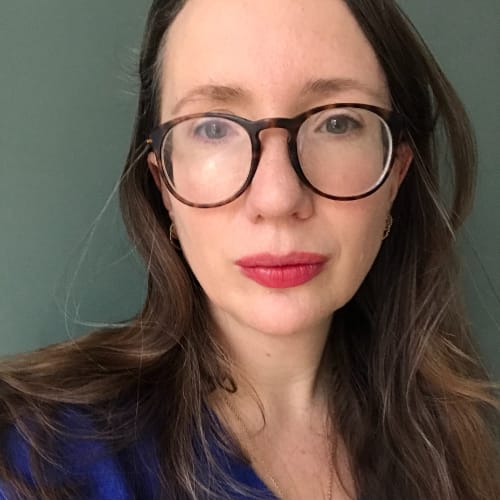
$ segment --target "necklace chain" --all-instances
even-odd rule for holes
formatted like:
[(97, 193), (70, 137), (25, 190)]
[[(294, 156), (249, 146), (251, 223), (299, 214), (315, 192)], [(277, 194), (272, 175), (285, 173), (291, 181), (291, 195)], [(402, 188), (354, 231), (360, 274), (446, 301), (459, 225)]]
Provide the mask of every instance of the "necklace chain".
[[(226, 396), (222, 396), (225, 404), (234, 416), (243, 430), (247, 441), (246, 452), (252, 464), (252, 458), (251, 449), (253, 448), (251, 444), (251, 433), (239, 413)], [(262, 467), (262, 470), (266, 477), (269, 481), (277, 494), (279, 499), (284, 500), (286, 497), (285, 492), (276, 479), (271, 473), (265, 473), (266, 469), (266, 464), (253, 453), (255, 461), (259, 462)], [(330, 452), (329, 457), (330, 466), (329, 469), (329, 479), (327, 500), (332, 500), (333, 478), (334, 467), (333, 464), (333, 458)]]

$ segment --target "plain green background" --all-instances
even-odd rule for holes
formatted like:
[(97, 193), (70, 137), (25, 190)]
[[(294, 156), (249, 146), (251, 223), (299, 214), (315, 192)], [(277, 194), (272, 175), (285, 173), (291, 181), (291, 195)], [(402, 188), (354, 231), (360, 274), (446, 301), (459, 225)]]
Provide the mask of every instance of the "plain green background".
[[(137, 93), (135, 63), (149, 0), (106, 1), (98, 0), (2, 0), (0, 8), (0, 354), (15, 353), (77, 336), (96, 325), (129, 318), (139, 309), (145, 288), (142, 266), (128, 245), (118, 213), (115, 189), (127, 149)], [(399, 1), (423, 35), (463, 99), (475, 125), (480, 153), (480, 172), (477, 204), (461, 243), (466, 272), (465, 283), (473, 327), (483, 358), (498, 378), (500, 374), (500, 301), (498, 295), (500, 284), (500, 200), (499, 137), (500, 41), (499, 37), (500, 1), (494, 0), (403, 0)]]

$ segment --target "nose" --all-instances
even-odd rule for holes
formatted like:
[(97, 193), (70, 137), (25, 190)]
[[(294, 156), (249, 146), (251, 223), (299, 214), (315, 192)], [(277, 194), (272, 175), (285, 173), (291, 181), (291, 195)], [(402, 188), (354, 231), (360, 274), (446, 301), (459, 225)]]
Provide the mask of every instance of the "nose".
[(249, 216), (253, 219), (278, 218), (286, 218), (293, 217), (299, 219), (306, 219), (313, 214), (313, 194), (300, 180), (291, 163), (288, 148), (288, 131), (276, 128), (261, 130), (259, 137), (261, 146), (261, 156), (255, 174), (246, 194), (246, 205)]

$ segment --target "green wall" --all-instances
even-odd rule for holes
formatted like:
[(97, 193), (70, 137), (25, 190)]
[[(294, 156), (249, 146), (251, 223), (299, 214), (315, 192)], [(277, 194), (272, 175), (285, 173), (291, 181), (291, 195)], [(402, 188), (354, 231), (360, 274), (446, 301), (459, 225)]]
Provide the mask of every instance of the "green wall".
[[(9, 353), (33, 348), (80, 334), (89, 329), (81, 324), (113, 321), (129, 317), (137, 308), (143, 293), (142, 269), (130, 253), (121, 225), (115, 195), (101, 218), (99, 213), (111, 195), (125, 158), (135, 105), (136, 86), (135, 69), (138, 48), (149, 0), (104, 1), (100, 0), (17, 0), (0, 1), (0, 353)], [(91, 239), (89, 232), (98, 221)]]
[(500, 169), (498, 144), (500, 137), (500, 32), (498, 28), (500, 16), (500, 2), (496, 0), (398, 0), (400, 4), (410, 17), (430, 47), (441, 66), (454, 85), (465, 104), (475, 128), (479, 152), (479, 173), (475, 208), (467, 224), (461, 243), (464, 266), (466, 295), (473, 329), (485, 362), (494, 374), (496, 379), (500, 378)]
[[(136, 81), (134, 73), (137, 50), (149, 0), (87, 1), (49, 0), (2, 1), (0, 9), (0, 354), (14, 353), (80, 335), (94, 325), (128, 318), (138, 309), (145, 289), (142, 267), (127, 244), (113, 191), (124, 161), (135, 103)], [(500, 45), (498, 26), (500, 3), (496, 0), (401, 0), (401, 5), (408, 12), (465, 101), (477, 131), (481, 166), (477, 205), (467, 229), (462, 249), (467, 269), (465, 281), (474, 330), (486, 363), (500, 376), (500, 302), (497, 294), (500, 287), (499, 170), (497, 149), (499, 129)]]

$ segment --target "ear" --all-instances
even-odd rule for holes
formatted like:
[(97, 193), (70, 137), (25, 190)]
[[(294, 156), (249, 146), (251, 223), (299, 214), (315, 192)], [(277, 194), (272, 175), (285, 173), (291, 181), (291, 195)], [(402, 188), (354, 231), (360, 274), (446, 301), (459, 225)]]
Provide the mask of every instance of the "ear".
[(161, 168), (158, 164), (156, 156), (154, 152), (149, 152), (147, 158), (148, 167), (153, 177), (155, 183), (157, 187), (160, 192), (162, 191), (162, 183), (160, 169)]
[(154, 180), (156, 186), (162, 196), (163, 202), (169, 213), (171, 208), (170, 194), (167, 189), (164, 189), (164, 184), (162, 180), (160, 168), (162, 167), (158, 163), (157, 158), (154, 152), (150, 152), (147, 157), (147, 161), (149, 170)]
[(393, 161), (394, 163), (392, 171), (392, 180), (390, 196), (391, 203), (393, 202), (398, 192), (400, 186), (403, 181), (414, 158), (413, 152), (407, 142), (402, 142), (397, 147)]

